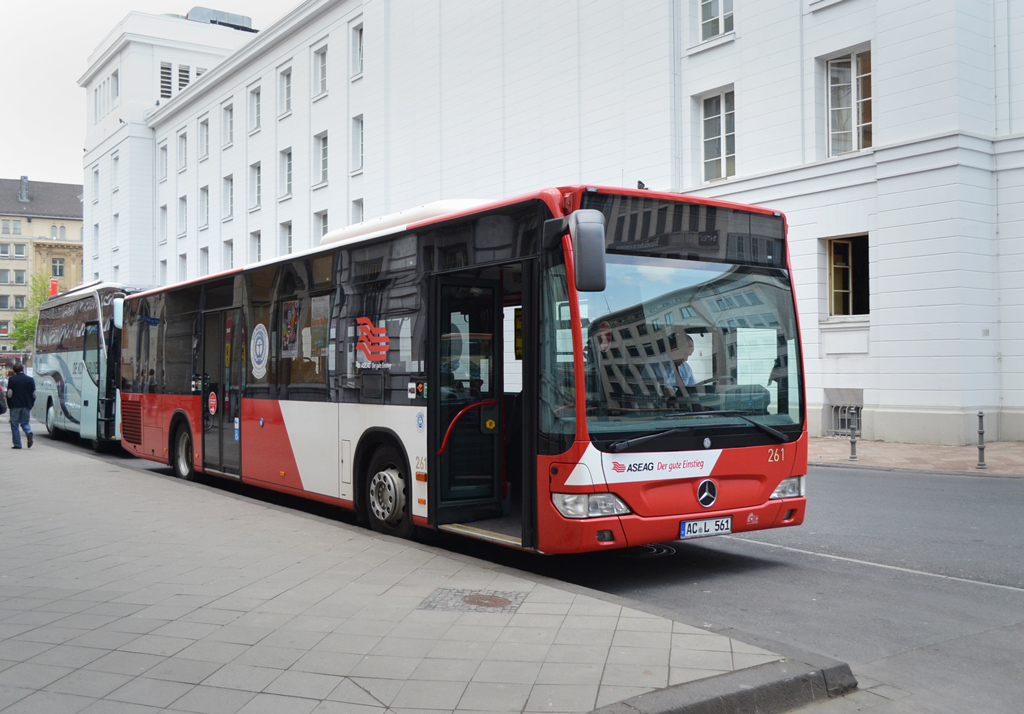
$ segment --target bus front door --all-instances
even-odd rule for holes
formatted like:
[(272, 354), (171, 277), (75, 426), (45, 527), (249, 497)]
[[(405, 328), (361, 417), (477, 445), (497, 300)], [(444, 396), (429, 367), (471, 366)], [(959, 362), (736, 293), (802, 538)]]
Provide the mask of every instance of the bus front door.
[(202, 419), (203, 471), (240, 478), (241, 456), (240, 429), (242, 378), (243, 339), (240, 311), (236, 309), (205, 313), (203, 328)]
[(462, 524), (502, 516), (502, 401), (503, 395), (501, 286), (497, 281), (459, 279), (446, 277), (437, 280), (432, 347), (433, 356), (428, 388), (433, 417), (430, 421), (438, 427), (432, 430), (431, 451), (435, 455), (431, 500), (436, 524)]
[(79, 431), (81, 438), (96, 441), (100, 438), (98, 419), (100, 404), (101, 388), (105, 375), (100, 372), (106, 361), (102, 358), (99, 325), (97, 321), (85, 324), (84, 349), (81, 368), (75, 378), (79, 380), (81, 397)]

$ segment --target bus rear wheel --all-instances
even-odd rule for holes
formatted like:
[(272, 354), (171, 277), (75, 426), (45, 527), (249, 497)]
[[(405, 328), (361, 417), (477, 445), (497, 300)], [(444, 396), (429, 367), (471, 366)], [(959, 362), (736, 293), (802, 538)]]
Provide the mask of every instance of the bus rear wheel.
[(173, 443), (172, 466), (176, 477), (190, 481), (194, 479), (195, 473), (193, 463), (192, 437), (189, 427), (183, 423), (177, 427)]
[(410, 487), (408, 476), (404, 472), (403, 461), (395, 447), (383, 446), (376, 451), (371, 459), (367, 477), (365, 505), (367, 517), (372, 528), (378, 532), (403, 538), (411, 537), (413, 530), (409, 495)]

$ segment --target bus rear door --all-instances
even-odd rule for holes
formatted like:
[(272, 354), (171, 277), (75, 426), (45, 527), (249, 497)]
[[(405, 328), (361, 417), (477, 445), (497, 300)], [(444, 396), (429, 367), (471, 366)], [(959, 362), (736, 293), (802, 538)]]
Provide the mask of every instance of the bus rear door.
[(240, 428), (242, 379), (243, 339), (240, 312), (237, 308), (205, 313), (203, 319), (202, 417), (203, 470), (221, 475), (241, 477), (241, 455)]

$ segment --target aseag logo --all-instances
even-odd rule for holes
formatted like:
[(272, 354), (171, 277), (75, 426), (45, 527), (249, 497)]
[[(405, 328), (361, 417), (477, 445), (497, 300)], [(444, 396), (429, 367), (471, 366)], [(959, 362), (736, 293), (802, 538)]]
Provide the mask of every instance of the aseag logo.
[(367, 360), (371, 362), (382, 362), (386, 360), (390, 345), (390, 341), (385, 326), (375, 327), (370, 319), (365, 317), (359, 317), (357, 321), (359, 336), (356, 349), (364, 354)]

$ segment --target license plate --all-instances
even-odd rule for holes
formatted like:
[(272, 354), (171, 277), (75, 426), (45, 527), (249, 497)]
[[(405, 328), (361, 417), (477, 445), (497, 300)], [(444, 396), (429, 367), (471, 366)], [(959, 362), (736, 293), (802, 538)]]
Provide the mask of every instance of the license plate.
[(705, 537), (732, 533), (732, 516), (725, 517), (680, 522), (680, 539)]

